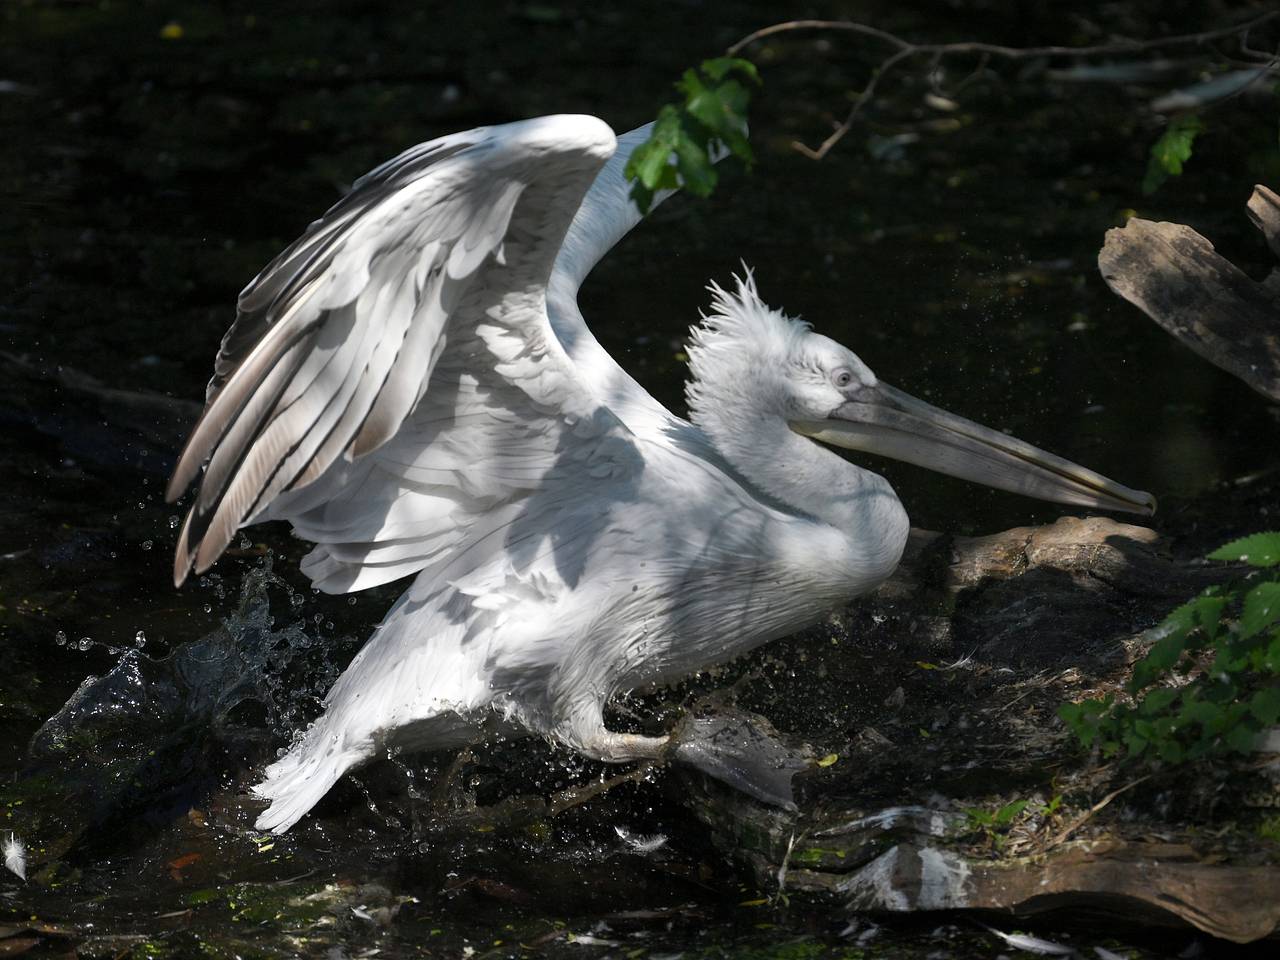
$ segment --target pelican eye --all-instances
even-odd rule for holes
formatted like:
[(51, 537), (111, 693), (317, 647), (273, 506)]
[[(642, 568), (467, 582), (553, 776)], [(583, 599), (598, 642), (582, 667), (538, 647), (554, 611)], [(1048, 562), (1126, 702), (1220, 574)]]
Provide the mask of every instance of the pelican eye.
[(854, 378), (852, 371), (847, 368), (840, 368), (833, 373), (831, 378), (834, 385), (838, 388), (843, 389), (849, 386), (853, 382)]

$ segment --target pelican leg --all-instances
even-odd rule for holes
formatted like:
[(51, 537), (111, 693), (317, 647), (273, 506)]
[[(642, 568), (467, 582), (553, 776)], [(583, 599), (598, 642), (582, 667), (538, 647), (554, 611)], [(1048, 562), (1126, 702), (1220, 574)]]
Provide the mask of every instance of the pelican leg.
[(602, 727), (575, 745), (579, 751), (593, 758), (604, 762), (617, 763), (638, 760), (655, 760), (663, 758), (670, 743), (670, 736), (652, 737), (637, 734), (615, 733)]
[(608, 730), (604, 723), (602, 704), (595, 702), (586, 703), (580, 702), (572, 705), (555, 731), (557, 738), (582, 754), (603, 762), (616, 763), (640, 760), (658, 760), (664, 757), (671, 742), (670, 736), (653, 737), (629, 733), (619, 733)]

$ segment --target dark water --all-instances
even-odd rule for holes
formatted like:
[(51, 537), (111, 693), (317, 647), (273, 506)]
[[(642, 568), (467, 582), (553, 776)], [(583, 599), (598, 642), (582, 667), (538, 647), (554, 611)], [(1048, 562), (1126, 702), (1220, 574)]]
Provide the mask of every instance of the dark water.
[[(820, 141), (872, 64), (869, 44), (797, 37), (771, 47), (753, 132), (760, 161), (753, 173), (729, 172), (714, 199), (671, 201), (602, 265), (583, 290), (583, 310), (602, 342), (664, 402), (681, 409), (681, 336), (708, 299), (702, 286), (750, 263), (766, 299), (854, 348), (881, 377), (930, 401), (1053, 450), (1177, 505), (1234, 478), (1276, 465), (1274, 415), (1252, 392), (1192, 356), (1105, 288), (1094, 264), (1103, 233), (1128, 215), (1188, 222), (1256, 277), (1270, 256), (1243, 216), (1253, 182), (1278, 182), (1275, 98), (1245, 98), (1216, 110), (1186, 174), (1149, 199), (1139, 192), (1148, 147), (1160, 130), (1144, 106), (1161, 88), (1051, 83), (1037, 66), (1006, 68), (965, 88), (953, 112), (928, 107), (920, 74), (906, 70), (830, 158), (814, 164), (791, 149), (790, 140)], [(424, 4), (389, 1), (365, 4), (8, 3), (0, 15), (0, 276), (10, 278), (0, 308), (2, 348), (45, 371), (65, 365), (112, 387), (198, 401), (237, 289), (363, 171), (408, 145), (456, 129), (550, 112), (593, 112), (623, 131), (650, 118), (683, 68), (780, 15), (774, 5), (678, 3), (652, 9), (581, 3)], [(383, 765), (362, 785), (343, 785), (323, 816), (266, 849), (235, 802), (238, 773), (275, 746), (232, 739), (210, 744), (167, 804), (96, 826), (37, 884), (0, 883), (0, 909), (75, 929), (76, 938), (47, 936), (42, 951), (96, 931), (141, 939), (107, 942), (102, 954), (190, 955), (204, 942), (216, 955), (382, 949), (381, 957), (546, 950), (791, 956), (855, 949), (838, 928), (797, 910), (739, 905), (758, 898), (657, 784), (626, 786), (559, 817), (511, 830), (432, 830), (424, 796), (439, 769)], [(0, 637), (10, 672), (0, 684), (0, 771), (18, 770), (28, 736), (91, 674), (106, 673), (130, 645), (158, 655), (234, 616), (242, 574), (259, 562), (252, 552), (178, 594), (168, 584), (176, 509), (160, 502), (172, 447), (98, 419), (93, 404), (61, 387), (46, 396), (12, 379), (5, 389), (3, 486), (13, 505), (0, 516)], [(978, 38), (1009, 43), (1095, 42), (1112, 32), (1147, 36), (1221, 24), (1230, 5), (1114, 4), (1065, 16), (1049, 3), (812, 4), (804, 14), (856, 17), (924, 39)], [(254, 534), (280, 552), (275, 569), (298, 589), (299, 604), (275, 597), (277, 627), (298, 623), (320, 652), (310, 685), (357, 647), (395, 595), (313, 598), (292, 569), (303, 548), (278, 531)], [(969, 534), (1050, 519), (1062, 510), (885, 463), (917, 525)], [(531, 796), (597, 776), (567, 756), (498, 749), (474, 773), (479, 797), (497, 799), (513, 765)], [(891, 930), (893, 950), (986, 951), (982, 935), (931, 925)], [(658, 854), (639, 854), (613, 828), (670, 838)], [(617, 945), (568, 946), (570, 931)]]

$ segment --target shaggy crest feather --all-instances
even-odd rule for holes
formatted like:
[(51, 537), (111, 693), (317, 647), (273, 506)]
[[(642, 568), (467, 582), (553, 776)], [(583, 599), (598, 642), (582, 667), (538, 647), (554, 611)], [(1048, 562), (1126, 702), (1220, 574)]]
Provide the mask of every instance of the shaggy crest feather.
[(769, 307), (759, 297), (752, 270), (743, 263), (743, 274), (733, 274), (735, 288), (731, 293), (713, 281), (707, 287), (713, 296), (710, 314), (702, 313), (700, 324), (691, 328), (687, 350), (691, 377), (686, 386), (686, 396), (692, 421), (707, 430), (713, 408), (726, 409), (746, 400), (756, 407), (767, 395), (766, 385), (760, 382), (759, 371), (779, 369), (778, 358), (794, 356), (800, 342), (810, 330), (809, 324)]

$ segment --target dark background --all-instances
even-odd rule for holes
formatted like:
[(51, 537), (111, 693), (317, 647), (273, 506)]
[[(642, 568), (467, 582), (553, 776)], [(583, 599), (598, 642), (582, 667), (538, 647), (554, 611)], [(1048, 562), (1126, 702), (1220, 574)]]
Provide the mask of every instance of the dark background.
[[(622, 132), (654, 117), (681, 71), (763, 24), (794, 17), (854, 18), (920, 41), (981, 40), (1019, 45), (1102, 43), (1117, 35), (1149, 38), (1220, 27), (1264, 8), (1225, 2), (1065, 4), (1044, 2), (602, 3), (32, 2), (0, 5), (0, 342), (0, 655), (0, 773), (20, 769), (28, 737), (89, 675), (106, 673), (143, 632), (146, 652), (160, 654), (232, 617), (241, 577), (256, 557), (227, 557), (212, 576), (174, 592), (169, 572), (178, 511), (159, 495), (242, 285), (366, 170), (409, 145), (460, 129), (554, 112), (593, 112)], [(1201, 45), (1160, 52), (1179, 63), (1153, 82), (1081, 84), (1052, 78), (1065, 60), (994, 65), (954, 95), (954, 111), (929, 106), (922, 61), (889, 76), (851, 134), (820, 164), (802, 157), (790, 143), (821, 141), (887, 49), (867, 39), (801, 32), (751, 48), (765, 81), (753, 112), (754, 171), (728, 168), (713, 199), (675, 198), (603, 262), (582, 292), (583, 311), (600, 340), (662, 400), (682, 412), (682, 337), (708, 299), (704, 285), (750, 263), (766, 300), (852, 347), (887, 382), (1156, 494), (1164, 507), (1153, 523), (1182, 530), (1229, 485), (1277, 465), (1275, 408), (1182, 348), (1105, 288), (1094, 263), (1105, 231), (1133, 215), (1189, 223), (1257, 278), (1271, 258), (1243, 210), (1255, 181), (1280, 186), (1276, 96), (1265, 86), (1212, 109), (1187, 171), (1149, 198), (1140, 189), (1150, 146), (1164, 128), (1149, 101), (1223, 66), (1228, 49)], [(681, 874), (601, 867), (591, 852), (611, 838), (610, 816), (661, 819), (652, 793), (637, 792), (597, 811), (593, 827), (569, 824), (553, 853), (472, 840), (465, 857), (545, 886), (546, 912), (612, 899), (643, 904), (670, 885), (682, 895), (736, 881), (694, 832), (679, 845)], [(169, 808), (98, 833), (55, 888), (24, 888), (20, 909), (123, 928), (186, 902), (167, 865), (194, 842)], [(917, 526), (975, 534), (1052, 519), (1067, 511), (894, 464), (878, 464), (894, 482)], [(252, 529), (299, 592), (295, 616), (337, 669), (389, 606), (397, 588), (337, 600), (309, 596), (294, 567), (306, 548), (282, 530)], [(368, 861), (447, 888), (452, 865), (437, 852), (405, 862), (400, 827), (378, 834), (365, 817), (344, 839), (318, 832), (280, 843), (303, 862)], [(296, 868), (264, 866), (249, 841), (228, 828), (204, 862), (211, 889)], [(491, 940), (508, 919), (509, 903), (464, 921)], [(447, 897), (421, 924), (464, 923)], [(947, 60), (944, 88), (962, 80), (977, 63)], [(189, 404), (152, 405), (111, 391), (152, 392)], [(1274, 523), (1265, 513), (1232, 519), (1241, 534)], [(334, 803), (362, 811), (360, 792), (348, 783)], [(221, 787), (236, 787), (234, 765), (221, 758)], [(560, 756), (549, 790), (572, 762)]]

